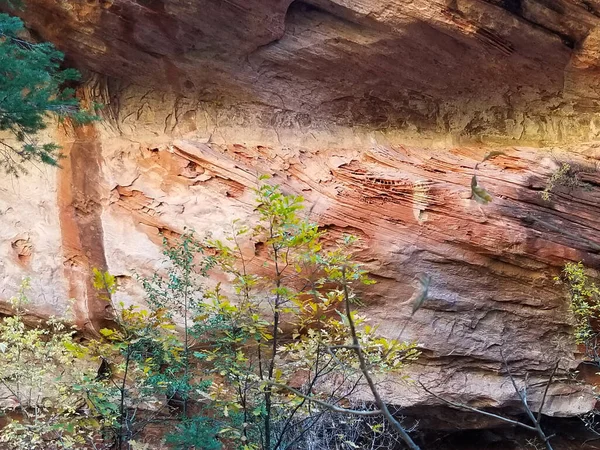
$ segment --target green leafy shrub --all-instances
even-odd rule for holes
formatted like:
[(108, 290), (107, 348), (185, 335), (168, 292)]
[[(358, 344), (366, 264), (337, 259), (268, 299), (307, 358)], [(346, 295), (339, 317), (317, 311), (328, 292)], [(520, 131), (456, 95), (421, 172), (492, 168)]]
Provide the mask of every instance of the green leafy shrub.
[(110, 437), (117, 449), (130, 448), (130, 443), (139, 437), (145, 428), (150, 424), (167, 420), (170, 412), (169, 403), (181, 391), (182, 355), (184, 349), (176, 333), (176, 327), (168, 311), (164, 308), (141, 309), (135, 305), (126, 306), (121, 302), (114, 304), (113, 299), (117, 286), (114, 276), (94, 269), (94, 285), (113, 306), (117, 328), (99, 330), (104, 339), (89, 341), (88, 350), (101, 361), (100, 371), (93, 382), (95, 390), (88, 389), (91, 402), (109, 425)]
[(26, 293), (29, 283), (26, 279), (17, 296), (10, 300), (15, 314), (0, 321), (0, 391), (2, 395), (0, 402), (2, 412), (10, 417), (17, 413), (19, 418), (11, 418), (0, 434), (0, 442), (4, 448), (15, 450), (34, 450), (86, 448), (95, 438), (103, 423), (88, 412), (86, 405), (87, 396), (78, 387), (80, 380), (89, 375), (91, 368), (76, 364), (76, 354), (81, 353), (81, 346), (74, 341), (74, 330), (61, 320), (51, 318), (42, 326), (32, 328), (27, 326), (24, 321), (28, 299)]
[(600, 317), (600, 289), (589, 278), (585, 273), (585, 269), (582, 263), (568, 263), (563, 270), (563, 276), (568, 286), (570, 294), (570, 307), (575, 319), (575, 336), (578, 343), (583, 344), (589, 344), (591, 340), (595, 337), (596, 332), (597, 322)]
[[(52, 320), (50, 330), (23, 332), (19, 314), (5, 320), (5, 340), (17, 331), (18, 342), (34, 342), (31, 353), (32, 364), (44, 367), (43, 376), (27, 381), (42, 388), (43, 378), (68, 366), (68, 373), (56, 387), (62, 396), (53, 409), (39, 409), (32, 424), (26, 419), (12, 422), (1, 439), (12, 442), (24, 439), (25, 444), (13, 448), (71, 448), (92, 443), (96, 449), (123, 449), (145, 448), (144, 433), (149, 425), (161, 426), (166, 442), (174, 448), (290, 450), (314, 445), (315, 430), (327, 428), (337, 414), (358, 416), (349, 430), (368, 430), (367, 434), (394, 427), (403, 441), (413, 442), (382, 402), (372, 375), (398, 371), (419, 355), (414, 344), (380, 337), (376, 328), (353, 307), (362, 305), (359, 291), (374, 283), (360, 265), (351, 260), (357, 238), (347, 235), (325, 246), (321, 229), (301, 218), (302, 197), (283, 195), (278, 186), (260, 185), (255, 192), (260, 223), (252, 229), (234, 222), (232, 235), (224, 242), (210, 239), (199, 243), (189, 231), (172, 245), (165, 241), (166, 268), (161, 273), (141, 281), (147, 295), (147, 309), (114, 301), (117, 288), (116, 277), (95, 269), (93, 283), (102, 298), (113, 305), (115, 328), (100, 330), (102, 336), (79, 345), (72, 340), (72, 331)], [(249, 260), (243, 246), (258, 242), (264, 245), (266, 260), (261, 267)], [(353, 398), (364, 387), (375, 394), (375, 404), (352, 410)], [(216, 270), (226, 274), (232, 282), (229, 293), (219, 283), (206, 288), (202, 285)], [(22, 359), (13, 363), (21, 377), (31, 377)], [(49, 366), (44, 352), (50, 352), (56, 363)], [(426, 290), (418, 296), (417, 309), (426, 297)], [(8, 372), (4, 381), (14, 380), (17, 372)], [(0, 350), (14, 359), (8, 345)], [(340, 435), (337, 441), (351, 442)]]
[(220, 450), (222, 445), (217, 436), (221, 429), (222, 425), (219, 421), (209, 417), (203, 416), (196, 416), (182, 421), (174, 432), (167, 435), (165, 442), (177, 449), (185, 449)]
[[(232, 299), (218, 286), (204, 293), (207, 301), (194, 319), (193, 335), (201, 350), (194, 353), (214, 380), (210, 393), (215, 409), (233, 420), (220, 434), (236, 443), (239, 449), (291, 449), (301, 445), (310, 429), (326, 416), (335, 413), (336, 405), (344, 404), (366, 384), (366, 375), (361, 369), (360, 357), (371, 372), (398, 371), (418, 354), (413, 344), (379, 338), (376, 327), (367, 325), (367, 319), (349, 308), (349, 304), (362, 305), (356, 286), (367, 286), (373, 283), (360, 265), (353, 262), (351, 257), (356, 238), (348, 235), (326, 249), (323, 244), (323, 231), (301, 217), (303, 198), (283, 195), (278, 186), (263, 184), (256, 189), (256, 200), (260, 223), (251, 229), (237, 223), (227, 241), (209, 240), (207, 244), (215, 255), (209, 257), (209, 264), (229, 275), (234, 289)], [(261, 268), (251, 264), (243, 250), (244, 239), (260, 241), (266, 250), (266, 261)], [(352, 341), (353, 333), (357, 340), (356, 346)]]

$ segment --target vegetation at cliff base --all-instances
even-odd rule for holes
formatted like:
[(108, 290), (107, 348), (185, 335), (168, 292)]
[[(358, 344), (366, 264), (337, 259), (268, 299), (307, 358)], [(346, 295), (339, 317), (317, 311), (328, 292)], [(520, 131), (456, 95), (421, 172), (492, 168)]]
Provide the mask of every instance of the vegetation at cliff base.
[[(250, 227), (235, 221), (229, 237), (224, 241), (208, 238), (199, 242), (190, 231), (172, 242), (164, 241), (165, 269), (149, 278), (138, 278), (146, 293), (146, 309), (119, 301), (116, 277), (95, 269), (93, 283), (101, 297), (114, 307), (116, 327), (101, 330), (101, 337), (79, 342), (65, 322), (53, 320), (41, 327), (28, 328), (23, 321), (27, 284), (15, 304), (15, 314), (0, 323), (0, 391), (12, 400), (0, 406), (8, 421), (0, 441), (10, 450), (83, 448), (127, 450), (153, 448), (144, 442), (148, 433), (160, 431), (166, 445), (175, 449), (206, 449), (274, 450), (311, 449), (319, 442), (328, 442), (333, 448), (356, 449), (367, 443), (391, 449), (400, 442), (418, 450), (404, 425), (392, 413), (380, 393), (378, 379), (389, 372), (401, 379), (404, 367), (420, 355), (414, 344), (380, 337), (377, 326), (355, 309), (361, 302), (359, 293), (373, 284), (364, 269), (351, 258), (358, 239), (350, 235), (327, 241), (318, 226), (301, 218), (302, 197), (282, 194), (278, 187), (263, 183), (255, 190), (258, 225)], [(247, 253), (247, 243), (260, 243), (266, 250), (264, 265), (254, 264), (254, 253)], [(427, 294), (429, 279), (417, 290), (418, 310)], [(230, 280), (230, 289), (210, 280), (216, 272)]]

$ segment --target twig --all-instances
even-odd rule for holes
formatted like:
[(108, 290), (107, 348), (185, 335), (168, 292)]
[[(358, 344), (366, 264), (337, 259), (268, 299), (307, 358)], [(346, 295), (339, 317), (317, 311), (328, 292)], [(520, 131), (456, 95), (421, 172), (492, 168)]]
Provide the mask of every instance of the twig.
[(369, 371), (368, 364), (364, 356), (362, 348), (358, 339), (358, 335), (356, 329), (350, 306), (350, 294), (348, 290), (348, 281), (346, 277), (346, 267), (342, 267), (342, 271), (343, 291), (346, 314), (350, 330), (353, 345), (359, 361), (360, 369), (370, 389), (376, 404), (380, 409), (382, 414), (385, 418), (400, 435), (402, 439), (411, 450), (420, 450), (420, 447), (415, 443), (407, 432), (397, 419), (391, 414), (385, 403), (382, 399)]
[(539, 423), (541, 419), (542, 412), (545, 402), (549, 388), (558, 369), (560, 362), (560, 358), (556, 363), (550, 376), (545, 388), (541, 403), (538, 412), (537, 418), (537, 422)]
[(302, 398), (317, 404), (332, 411), (340, 413), (356, 415), (363, 416), (371, 416), (380, 415), (384, 412), (380, 410), (374, 410), (370, 411), (366, 410), (357, 410), (339, 407), (330, 403), (314, 398), (313, 396), (307, 395), (291, 387), (284, 384), (272, 382), (265, 379), (265, 383), (271, 386), (287, 390)]
[(526, 389), (524, 394), (520, 391), (513, 376), (509, 366), (503, 354), (502, 350), (500, 350), (501, 356), (512, 384), (519, 397), (527, 415), (534, 425), (535, 430), (540, 438), (546, 446), (547, 450), (554, 450), (549, 441), (552, 436), (548, 437), (544, 432), (541, 427), (539, 421), (537, 420), (527, 402), (526, 393)]
[(420, 381), (417, 381), (420, 385), (425, 391), (439, 400), (451, 406), (461, 409), (467, 410), (500, 420), (529, 430), (537, 433), (537, 429), (534, 427), (515, 420), (511, 419), (473, 407), (460, 403), (453, 402), (446, 399), (433, 392), (429, 389)]

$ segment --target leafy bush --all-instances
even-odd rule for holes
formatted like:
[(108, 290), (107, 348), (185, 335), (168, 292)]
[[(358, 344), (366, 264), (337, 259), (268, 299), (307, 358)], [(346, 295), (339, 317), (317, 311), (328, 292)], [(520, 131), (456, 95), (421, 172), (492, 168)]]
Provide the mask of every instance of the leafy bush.
[[(377, 337), (377, 328), (367, 325), (365, 317), (350, 309), (350, 304), (362, 304), (354, 285), (368, 286), (373, 283), (359, 264), (351, 262), (351, 252), (357, 238), (346, 236), (329, 249), (324, 247), (321, 232), (317, 225), (309, 223), (300, 216), (302, 197), (283, 195), (277, 186), (263, 184), (256, 191), (257, 208), (261, 221), (253, 229), (237, 224), (227, 242), (207, 241), (215, 256), (208, 257), (209, 264), (225, 272), (233, 279), (234, 297), (230, 299), (218, 286), (204, 293), (207, 300), (193, 324), (193, 335), (203, 350), (194, 352), (215, 380), (211, 393), (215, 406), (228, 414), (242, 415), (241, 427), (231, 426), (221, 431), (228, 438), (238, 442), (241, 449), (291, 449), (301, 443), (308, 432), (323, 416), (335, 412), (353, 413), (341, 407), (366, 384), (371, 372), (400, 371), (404, 364), (418, 356), (414, 345)], [(261, 268), (254, 267), (245, 255), (242, 245), (244, 238), (256, 239), (264, 245), (267, 260)]]
[[(301, 218), (302, 197), (282, 195), (278, 187), (265, 184), (255, 190), (260, 224), (250, 229), (235, 222), (232, 235), (225, 242), (209, 239), (201, 244), (189, 231), (171, 246), (165, 241), (165, 254), (168, 264), (164, 273), (140, 280), (147, 294), (147, 310), (115, 301), (117, 284), (114, 276), (95, 269), (93, 284), (115, 312), (115, 328), (101, 330), (102, 337), (79, 344), (73, 341), (73, 332), (59, 321), (49, 321), (49, 329), (25, 329), (19, 314), (4, 320), (0, 336), (7, 344), (0, 347), (8, 362), (3, 383), (17, 382), (17, 387), (36, 386), (26, 392), (43, 392), (49, 375), (68, 368), (53, 388), (57, 390), (53, 408), (19, 400), (23, 417), (10, 423), (1, 439), (14, 444), (14, 448), (71, 448), (92, 443), (96, 449), (123, 449), (144, 448), (143, 439), (147, 426), (160, 426), (172, 448), (291, 450), (314, 445), (315, 430), (336, 422), (336, 414), (357, 416), (348, 431), (392, 429), (414, 449), (418, 448), (382, 401), (373, 375), (399, 371), (419, 354), (414, 344), (378, 337), (377, 327), (352, 308), (362, 304), (357, 287), (374, 284), (362, 267), (351, 260), (356, 238), (346, 235), (333, 245), (325, 246), (321, 229)], [(266, 248), (266, 261), (261, 267), (249, 261), (242, 246), (258, 242)], [(219, 283), (206, 289), (201, 282), (217, 270), (230, 277), (232, 292), (227, 293)], [(374, 404), (352, 410), (353, 398), (363, 387), (374, 394)], [(426, 295), (426, 288), (418, 297), (418, 309)], [(39, 368), (31, 372), (26, 364)]]
[(595, 346), (594, 342), (597, 332), (597, 322), (600, 317), (600, 289), (589, 278), (585, 273), (585, 269), (582, 263), (567, 263), (563, 271), (563, 276), (568, 286), (570, 294), (570, 307), (575, 319), (575, 336), (578, 343)]
[(19, 413), (19, 420), (9, 419), (0, 436), (0, 441), (7, 449), (22, 450), (33, 450), (85, 448), (95, 437), (102, 425), (101, 421), (86, 412), (86, 395), (78, 387), (80, 380), (90, 375), (89, 368), (75, 364), (75, 354), (81, 351), (80, 345), (74, 341), (74, 330), (60, 320), (52, 318), (42, 327), (28, 328), (24, 322), (25, 308), (28, 302), (26, 294), (29, 282), (25, 280), (18, 295), (10, 300), (15, 314), (0, 321), (0, 390), (2, 394), (1, 411), (6, 414)]
[(88, 342), (88, 350), (102, 361), (98, 375), (93, 382), (96, 388), (91, 397), (96, 409), (110, 425), (109, 429), (111, 438), (118, 449), (129, 448), (129, 443), (141, 435), (145, 427), (154, 422), (168, 419), (169, 402), (180, 392), (183, 348), (176, 334), (176, 327), (168, 311), (163, 308), (152, 308), (145, 310), (134, 305), (126, 306), (121, 302), (115, 305), (113, 301), (113, 296), (117, 288), (115, 278), (109, 274), (94, 270), (94, 285), (114, 307), (117, 327), (113, 329), (102, 329), (100, 332), (105, 339)]

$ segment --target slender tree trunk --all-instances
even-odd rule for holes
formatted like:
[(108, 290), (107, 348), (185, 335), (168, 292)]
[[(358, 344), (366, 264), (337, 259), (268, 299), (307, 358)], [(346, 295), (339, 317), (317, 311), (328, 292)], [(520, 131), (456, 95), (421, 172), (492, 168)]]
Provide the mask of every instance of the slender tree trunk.
[(129, 367), (130, 360), (131, 356), (131, 347), (129, 346), (127, 350), (126, 357), (125, 366), (122, 385), (120, 391), (121, 394), (119, 411), (120, 417), (120, 426), (118, 440), (118, 446), (119, 450), (123, 450), (123, 444), (125, 444), (129, 441), (125, 438), (125, 426), (127, 418), (125, 403), (126, 395), (126, 384)]
[(188, 286), (189, 270), (186, 276), (186, 284), (184, 290), (184, 359), (184, 375), (185, 391), (182, 396), (183, 400), (183, 407), (182, 416), (185, 421), (189, 415), (187, 410), (188, 404), (189, 379), (188, 381), (189, 371), (189, 347), (188, 324)]
[(350, 299), (346, 277), (346, 270), (344, 267), (343, 272), (343, 288), (346, 314), (348, 319), (352, 341), (353, 348), (356, 353), (359, 360), (360, 369), (372, 393), (376, 404), (382, 412), (385, 418), (400, 435), (402, 439), (408, 446), (412, 450), (420, 450), (420, 448), (412, 439), (404, 428), (390, 412), (386, 404), (382, 399), (374, 382), (370, 374), (367, 362), (364, 356), (358, 337), (355, 325), (351, 314)]
[[(276, 294), (274, 305), (273, 326), (273, 336), (271, 354), (267, 371), (267, 379), (271, 382), (273, 377), (278, 345), (278, 336), (280, 316), (279, 308), (280, 304), (280, 294), (279, 289), (281, 286), (281, 274), (279, 269), (278, 252), (277, 246), (273, 245), (275, 269)], [(271, 450), (272, 400), (272, 387), (270, 384), (265, 387), (265, 408), (266, 412), (265, 417), (265, 450)]]

